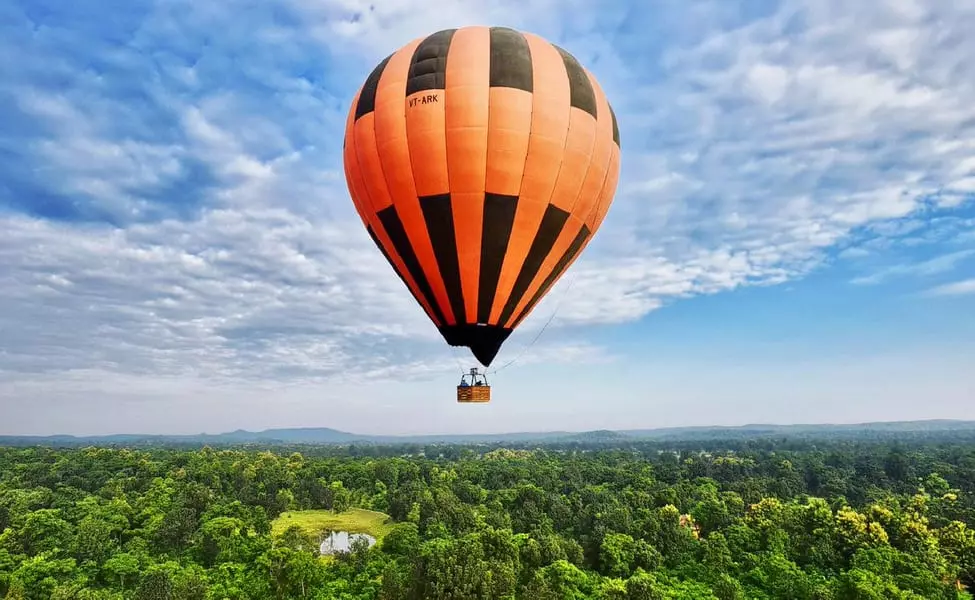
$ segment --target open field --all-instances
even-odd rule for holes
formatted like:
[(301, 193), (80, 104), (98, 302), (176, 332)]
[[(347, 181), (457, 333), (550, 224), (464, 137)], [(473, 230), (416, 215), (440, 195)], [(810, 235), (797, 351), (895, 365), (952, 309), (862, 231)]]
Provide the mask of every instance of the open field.
[(372, 536), (379, 542), (393, 526), (390, 517), (384, 513), (363, 509), (355, 508), (339, 513), (329, 510), (316, 510), (288, 511), (283, 513), (272, 522), (272, 535), (278, 536), (289, 527), (296, 524), (300, 526), (310, 535), (316, 536), (326, 529), (337, 531), (346, 531), (352, 533), (364, 533)]

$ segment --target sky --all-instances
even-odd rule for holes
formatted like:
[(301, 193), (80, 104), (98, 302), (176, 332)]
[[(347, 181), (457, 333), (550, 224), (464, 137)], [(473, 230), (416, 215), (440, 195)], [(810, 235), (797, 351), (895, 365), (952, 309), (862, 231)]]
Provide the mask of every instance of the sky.
[[(975, 419), (975, 60), (975, 3), (952, 0), (739, 0), (509, 0), (481, 1), (239, 0), (0, 0), (0, 434), (192, 433), (280, 427), (329, 427), (361, 433), (393, 434), (642, 428), (712, 424), (848, 422), (936, 418)], [(507, 26), (534, 32), (569, 50), (597, 77), (616, 111), (622, 135), (621, 179), (610, 213), (583, 256), (507, 342), (492, 368), (493, 401), (487, 405), (457, 405), (453, 393), (462, 369), (476, 364), (467, 351), (448, 347), (370, 240), (352, 206), (341, 167), (343, 125), (353, 95), (377, 62), (406, 42), (440, 29), (474, 24)]]

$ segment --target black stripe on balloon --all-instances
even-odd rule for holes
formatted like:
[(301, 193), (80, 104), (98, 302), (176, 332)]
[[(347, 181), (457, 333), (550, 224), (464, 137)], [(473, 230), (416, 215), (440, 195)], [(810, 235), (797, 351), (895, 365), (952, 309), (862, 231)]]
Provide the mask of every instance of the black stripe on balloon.
[(409, 273), (437, 319), (442, 324), (447, 324), (444, 314), (436, 300), (429, 282), (421, 266), (417, 256), (394, 205), (392, 205), (376, 213), (378, 218)]
[(440, 194), (420, 197), (419, 201), (440, 273), (444, 283), (449, 302), (457, 324), (467, 323), (456, 241), (456, 236), (450, 194)]
[[(393, 269), (397, 276), (410, 291), (412, 292), (406, 279), (396, 266), (387, 250), (380, 241), (371, 225), (367, 225), (366, 229), (370, 237), (376, 246), (377, 246), (384, 257)], [(440, 322), (446, 324), (443, 320)], [(417, 298), (418, 302), (421, 298)], [(430, 307), (433, 308), (434, 304)]]
[(477, 323), (488, 324), (495, 297), (505, 256), (511, 235), (517, 206), (519, 200), (518, 196), (485, 193), (480, 256)]
[(597, 104), (595, 94), (590, 79), (581, 65), (573, 55), (559, 46), (555, 46), (563, 60), (570, 86), (570, 102), (571, 106), (582, 110), (597, 118)]
[(400, 271), (396, 267), (391, 257), (376, 235), (374, 230), (371, 225), (367, 225), (366, 229), (370, 237), (387, 261), (394, 270), (394, 271), (404, 284), (408, 283)]
[(449, 29), (436, 32), (427, 37), (416, 47), (410, 63), (406, 89), (407, 96), (420, 91), (445, 89), (445, 80), (447, 56), (452, 39), (456, 29)]
[(616, 116), (612, 106), (607, 103), (609, 107), (610, 113), (612, 118), (613, 130), (613, 139), (617, 146), (620, 147), (620, 133)]
[(519, 32), (509, 28), (501, 27), (491, 27), (490, 32), (490, 87), (508, 87), (533, 92), (533, 68), (531, 52), (527, 39)]
[(550, 274), (547, 276), (530, 301), (525, 307), (513, 324), (516, 325), (524, 319), (547, 292), (558, 278), (564, 271), (581, 249), (591, 233), (587, 225), (584, 224), (563, 255), (556, 264)]
[(538, 272), (542, 264), (550, 252), (562, 230), (570, 213), (552, 204), (548, 204), (538, 229), (500, 317), (499, 323), (503, 325), (507, 322), (527, 291)]
[(382, 75), (392, 55), (388, 56), (375, 67), (368, 77), (363, 85), (356, 107), (355, 116), (356, 121), (363, 116), (375, 110), (376, 97), (378, 90), (378, 86)]

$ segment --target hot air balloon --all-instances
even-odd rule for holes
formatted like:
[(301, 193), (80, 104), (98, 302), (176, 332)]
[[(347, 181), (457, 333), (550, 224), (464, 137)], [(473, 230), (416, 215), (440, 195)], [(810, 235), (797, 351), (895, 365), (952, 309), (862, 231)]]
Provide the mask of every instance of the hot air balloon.
[[(381, 61), (371, 72), (355, 96), (348, 114), (344, 142), (344, 168), (350, 195), (370, 236), (450, 346), (468, 347), (479, 362), (487, 368), (505, 341), (584, 249), (604, 219), (617, 187), (620, 159), (620, 136), (616, 117), (597, 80), (570, 53), (536, 35), (502, 27), (465, 27), (443, 30), (412, 41)], [(487, 387), (472, 369), (472, 387)]]

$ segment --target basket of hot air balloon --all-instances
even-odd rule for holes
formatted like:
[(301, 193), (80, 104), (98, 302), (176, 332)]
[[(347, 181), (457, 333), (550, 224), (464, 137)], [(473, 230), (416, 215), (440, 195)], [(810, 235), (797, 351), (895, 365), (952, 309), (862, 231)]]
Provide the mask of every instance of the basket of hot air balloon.
[(477, 368), (471, 368), (469, 372), (463, 375), (460, 383), (457, 388), (457, 402), (462, 403), (483, 403), (490, 402), (491, 396), (491, 389), (484, 374), (479, 372)]
[[(481, 365), (489, 367), (506, 340), (586, 247), (606, 215), (618, 184), (621, 141), (616, 117), (597, 80), (571, 54), (536, 35), (501, 27), (466, 27), (440, 31), (411, 42), (378, 63), (352, 101), (345, 130), (344, 165), (350, 195), (369, 235), (449, 345), (469, 348)], [(482, 396), (471, 390), (470, 397), (490, 398), (490, 386)]]

